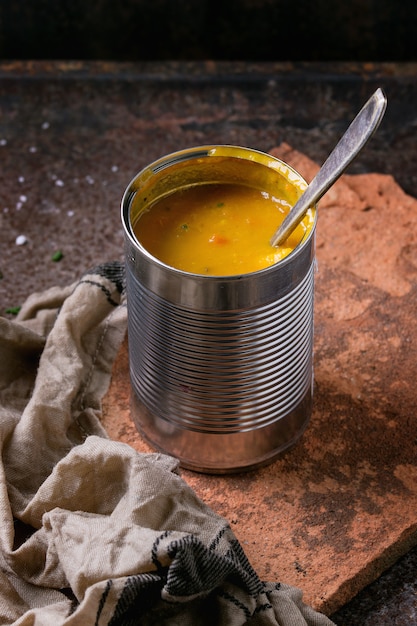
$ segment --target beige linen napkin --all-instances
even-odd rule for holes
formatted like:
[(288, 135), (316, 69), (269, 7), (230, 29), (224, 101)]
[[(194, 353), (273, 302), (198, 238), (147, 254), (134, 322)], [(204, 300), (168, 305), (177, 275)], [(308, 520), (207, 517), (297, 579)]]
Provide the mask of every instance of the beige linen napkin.
[(32, 626), (228, 625), (330, 626), (332, 621), (303, 604), (300, 591), (285, 584), (262, 582), (252, 568), (225, 519), (212, 512), (177, 474), (177, 461), (162, 454), (140, 454), (124, 443), (109, 440), (100, 423), (101, 400), (109, 384), (112, 364), (126, 331), (126, 314), (122, 264), (109, 263), (84, 275), (78, 282), (66, 288), (55, 288), (28, 298), (15, 321), (0, 318), (0, 614), (1, 625)]

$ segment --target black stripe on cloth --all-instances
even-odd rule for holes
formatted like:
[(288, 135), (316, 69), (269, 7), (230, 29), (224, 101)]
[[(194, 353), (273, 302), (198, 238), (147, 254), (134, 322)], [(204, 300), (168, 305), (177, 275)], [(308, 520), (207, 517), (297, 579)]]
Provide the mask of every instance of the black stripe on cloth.
[(151, 558), (152, 562), (160, 575), (162, 572), (166, 571), (166, 567), (164, 568), (160, 562), (157, 555), (159, 545), (161, 541), (170, 535), (172, 531), (167, 530), (156, 538), (152, 546), (151, 553)]
[(123, 263), (119, 261), (111, 261), (98, 266), (85, 273), (88, 274), (97, 275), (109, 280), (114, 283), (119, 293), (123, 292), (125, 288), (125, 267)]
[(230, 528), (230, 526), (229, 525), (225, 525), (218, 533), (213, 540), (209, 545), (209, 549), (211, 550), (215, 550), (219, 544), (221, 539), (224, 535)]
[(256, 597), (263, 591), (263, 585), (247, 559), (237, 540), (229, 541), (229, 549), (226, 554), (220, 554), (209, 549), (194, 536), (190, 535), (172, 542), (168, 548), (168, 553), (172, 561), (168, 571), (167, 580), (167, 589), (171, 596), (183, 597), (207, 592), (213, 590), (227, 580), (236, 582), (239, 587), (243, 587), (251, 596)]
[(113, 586), (113, 582), (111, 579), (107, 581), (105, 589), (102, 594), (100, 599), (94, 624), (94, 626), (98, 626), (99, 621), (102, 611), (104, 607), (109, 593), (112, 586)]
[(218, 593), (218, 596), (229, 602), (230, 602), (237, 608), (243, 611), (245, 615), (246, 619), (250, 619), (252, 617), (252, 613), (249, 608), (238, 599), (234, 596), (227, 592), (223, 591)]
[(108, 623), (108, 626), (137, 626), (141, 623), (139, 620), (154, 607), (158, 604), (164, 582), (157, 574), (144, 573), (139, 575), (131, 576), (127, 577), (126, 581), (113, 613), (112, 617)]
[(261, 612), (273, 609), (273, 606), (269, 603), (264, 603), (263, 605), (257, 606), (254, 612), (254, 615)]
[(111, 291), (107, 288), (101, 283), (96, 281), (84, 279), (83, 279), (79, 281), (79, 284), (89, 284), (99, 288), (106, 296), (107, 300), (111, 305), (116, 307), (119, 306), (119, 303), (112, 299), (111, 295)]

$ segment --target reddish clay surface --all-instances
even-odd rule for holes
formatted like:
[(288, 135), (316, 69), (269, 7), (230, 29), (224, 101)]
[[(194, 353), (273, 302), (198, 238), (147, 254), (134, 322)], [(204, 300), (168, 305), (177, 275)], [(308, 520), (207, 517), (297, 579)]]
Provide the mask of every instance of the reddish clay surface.
[[(262, 579), (285, 582), (303, 588), (305, 600), (316, 608), (329, 614), (344, 604), (412, 546), (417, 544), (417, 472), (415, 415), (417, 402), (417, 331), (416, 308), (417, 286), (417, 200), (405, 194), (390, 176), (369, 174), (343, 177), (326, 195), (320, 203), (317, 233), (317, 262), (315, 316), (315, 395), (313, 416), (306, 432), (298, 444), (282, 458), (259, 470), (231, 476), (210, 476), (183, 470), (182, 475), (204, 501), (229, 520), (248, 557)], [(125, 342), (115, 363), (111, 385), (103, 404), (103, 422), (110, 436), (128, 443), (140, 451), (149, 451), (130, 419), (127, 351)], [(310, 181), (318, 166), (285, 144), (272, 152), (292, 165)]]

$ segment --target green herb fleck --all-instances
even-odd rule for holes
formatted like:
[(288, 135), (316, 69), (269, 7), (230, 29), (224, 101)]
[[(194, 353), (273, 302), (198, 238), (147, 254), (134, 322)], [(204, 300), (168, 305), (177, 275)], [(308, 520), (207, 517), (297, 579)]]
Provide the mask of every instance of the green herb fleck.
[(183, 224), (181, 225), (181, 229), (184, 231), (188, 231), (189, 227), (188, 224), (184, 223), (186, 224)]
[(58, 250), (54, 252), (51, 258), (53, 262), (57, 262), (61, 261), (64, 255), (63, 254), (61, 250)]
[(217, 208), (218, 206), (219, 208), (224, 206), (224, 202), (218, 202), (217, 204)]
[(21, 308), (21, 306), (16, 306), (14, 307), (10, 307), (5, 310), (5, 312), (6, 314), (17, 315), (19, 312)]

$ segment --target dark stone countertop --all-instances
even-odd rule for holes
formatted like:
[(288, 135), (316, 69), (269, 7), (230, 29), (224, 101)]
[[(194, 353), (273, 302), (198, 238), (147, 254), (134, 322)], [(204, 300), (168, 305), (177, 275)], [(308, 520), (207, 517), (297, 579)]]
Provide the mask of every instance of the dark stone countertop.
[[(323, 161), (360, 107), (379, 85), (385, 90), (389, 101), (386, 116), (375, 137), (349, 169), (350, 173), (378, 172), (392, 175), (408, 194), (416, 196), (416, 155), (417, 64), (373, 64), (213, 63), (123, 63), (81, 62), (3, 62), (0, 66), (0, 143), (1, 165), (0, 210), (0, 309), (3, 316), (8, 308), (18, 306), (31, 292), (74, 281), (81, 273), (103, 261), (123, 258), (123, 236), (118, 209), (123, 191), (134, 174), (151, 161), (171, 151), (197, 145), (216, 143), (244, 145), (266, 151), (285, 142), (319, 163)], [(417, 553), (414, 549), (333, 617), (338, 626), (417, 625)], [(52, 260), (58, 250), (63, 256), (59, 262)], [(23, 236), (25, 245), (15, 243)]]

